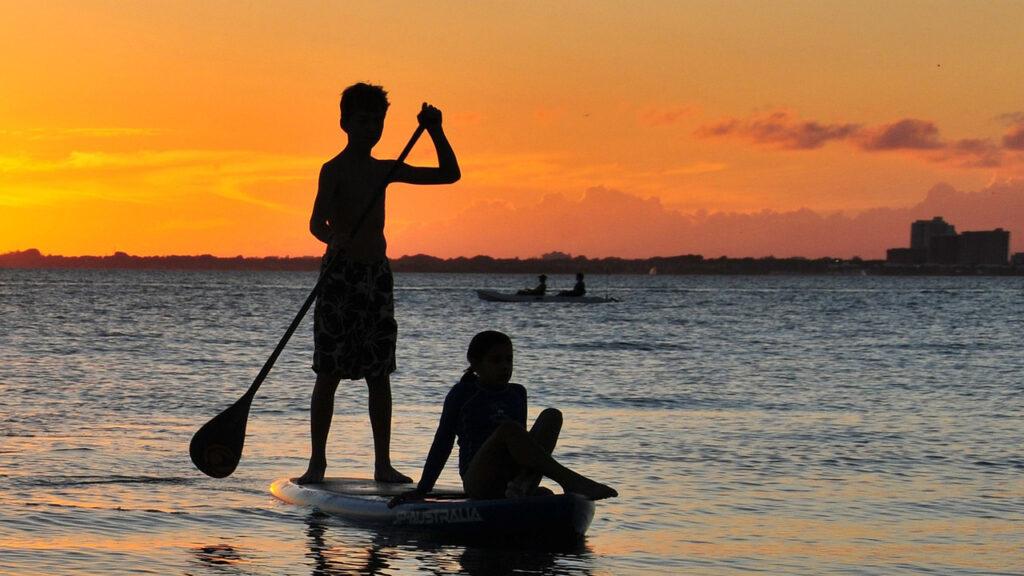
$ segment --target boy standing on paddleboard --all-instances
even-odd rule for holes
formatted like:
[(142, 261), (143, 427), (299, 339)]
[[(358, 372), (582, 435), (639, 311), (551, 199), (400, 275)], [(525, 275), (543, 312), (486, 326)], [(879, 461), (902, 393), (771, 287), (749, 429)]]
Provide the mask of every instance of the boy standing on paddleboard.
[(335, 391), (341, 379), (365, 380), (368, 387), (368, 408), (375, 450), (375, 481), (401, 483), (412, 480), (392, 467), (389, 453), (392, 409), (390, 373), (394, 371), (397, 331), (393, 303), (393, 279), (386, 253), (384, 189), (390, 181), (412, 184), (452, 184), (461, 178), (457, 159), (442, 129), (442, 113), (425, 102), (416, 119), (432, 138), (438, 161), (438, 168), (413, 167), (393, 160), (377, 160), (370, 153), (381, 137), (388, 105), (387, 94), (381, 87), (358, 82), (342, 92), (340, 126), (349, 138), (345, 149), (322, 166), (310, 223), (311, 233), (327, 245), (322, 267), (338, 254), (317, 297), (314, 313), (314, 357), (312, 366), (317, 375), (311, 401), (311, 455), (307, 471), (298, 479), (298, 483), (322, 483), (327, 465), (325, 450), (333, 413)]

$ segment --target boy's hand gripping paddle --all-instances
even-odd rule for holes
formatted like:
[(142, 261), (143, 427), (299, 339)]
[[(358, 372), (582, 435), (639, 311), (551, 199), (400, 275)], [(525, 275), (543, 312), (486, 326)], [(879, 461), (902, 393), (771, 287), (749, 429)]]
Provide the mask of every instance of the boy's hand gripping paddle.
[[(233, 404), (201, 427), (192, 437), (189, 448), (191, 460), (200, 471), (214, 478), (223, 478), (228, 476), (236, 469), (242, 454), (249, 411), (252, 400), (280, 354), (312, 304), (335, 262), (344, 249), (336, 251), (321, 273), (316, 284), (272, 353), (244, 395)], [(420, 124), (399, 156), (388, 172), (380, 189), (356, 222), (344, 247), (350, 244), (376, 203), (383, 198), (383, 192), (398, 166), (402, 164), (424, 130)]]

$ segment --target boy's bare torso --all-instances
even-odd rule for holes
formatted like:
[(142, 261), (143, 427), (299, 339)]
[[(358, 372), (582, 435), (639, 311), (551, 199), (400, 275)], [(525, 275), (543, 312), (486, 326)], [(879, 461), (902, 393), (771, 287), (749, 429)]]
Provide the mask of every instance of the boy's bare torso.
[[(371, 157), (354, 161), (339, 154), (324, 165), (322, 186), (326, 187), (327, 200), (326, 215), (334, 235), (333, 249), (342, 248), (346, 259), (367, 262), (378, 261), (386, 258), (386, 242), (384, 234), (385, 210), (385, 196), (381, 186), (393, 161), (382, 161)], [(352, 232), (362, 214), (372, 202), (373, 206), (353, 238)]]

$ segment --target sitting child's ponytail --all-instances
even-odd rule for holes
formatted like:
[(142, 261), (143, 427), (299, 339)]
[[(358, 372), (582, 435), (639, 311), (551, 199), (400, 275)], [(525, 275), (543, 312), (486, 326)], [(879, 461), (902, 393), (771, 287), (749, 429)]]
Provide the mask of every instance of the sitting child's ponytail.
[(472, 380), (478, 378), (474, 371), (472, 367), (468, 367), (464, 372), (459, 381), (459, 384), (464, 384)]

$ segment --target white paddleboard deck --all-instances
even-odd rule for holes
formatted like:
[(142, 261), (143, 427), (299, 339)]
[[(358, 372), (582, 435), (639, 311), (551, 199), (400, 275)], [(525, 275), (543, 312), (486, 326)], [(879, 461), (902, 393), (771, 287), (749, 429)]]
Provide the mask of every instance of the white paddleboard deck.
[(323, 513), (354, 522), (447, 535), (472, 536), (485, 538), (514, 537), (575, 539), (583, 537), (593, 517), (595, 503), (575, 494), (491, 500), (469, 500), (460, 489), (440, 486), (425, 500), (405, 503), (390, 509), (386, 504), (392, 497), (410, 490), (413, 484), (388, 484), (360, 478), (326, 478), (324, 483), (300, 485), (288, 478), (274, 480), (270, 488), (272, 495), (287, 503), (311, 507)]

